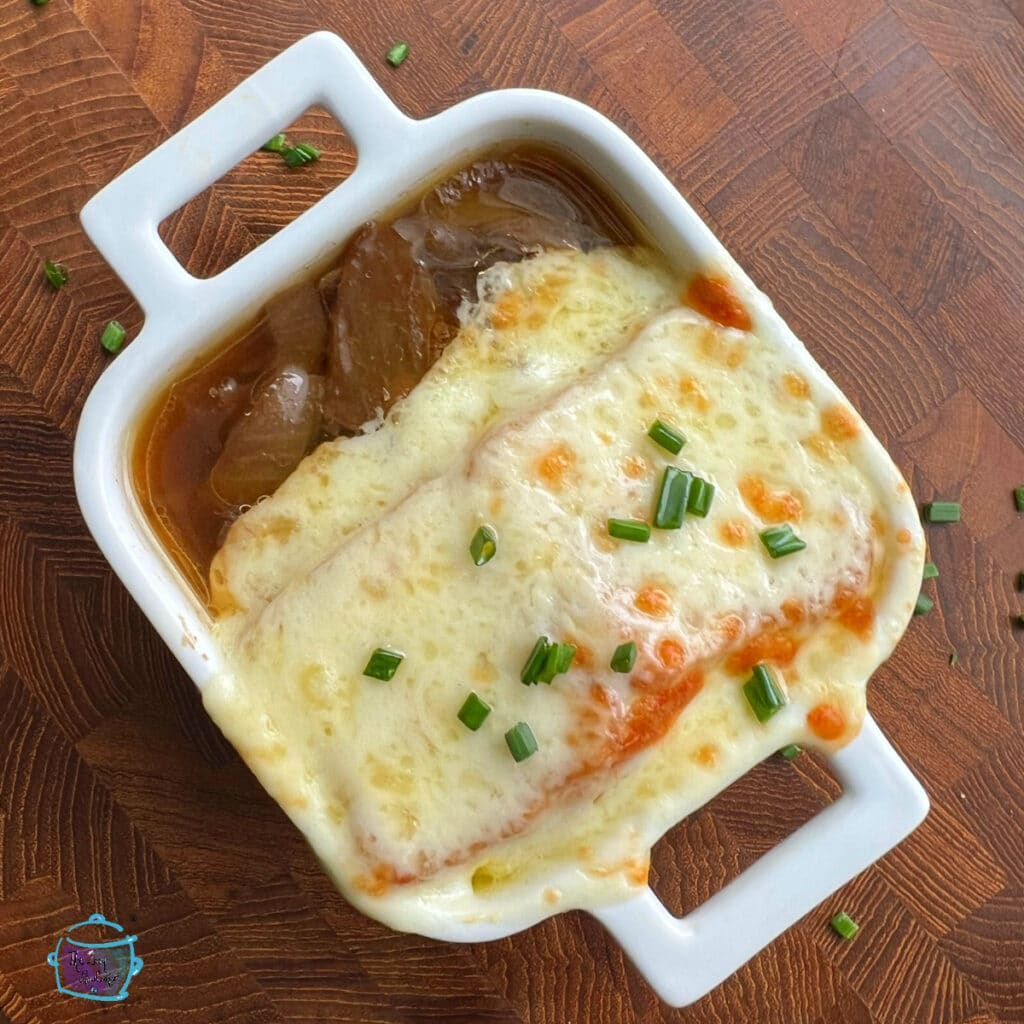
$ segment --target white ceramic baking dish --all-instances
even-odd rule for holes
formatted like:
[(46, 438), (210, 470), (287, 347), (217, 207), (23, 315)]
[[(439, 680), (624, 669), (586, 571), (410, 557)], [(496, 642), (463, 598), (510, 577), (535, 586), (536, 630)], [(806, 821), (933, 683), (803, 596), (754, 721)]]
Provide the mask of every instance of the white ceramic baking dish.
[[(669, 259), (682, 268), (715, 266), (727, 272), (759, 325), (791, 347), (819, 380), (824, 374), (731, 257), (663, 175), (629, 138), (596, 111), (563, 96), (534, 90), (508, 90), (480, 95), (426, 120), (411, 120), (394, 106), (344, 43), (332, 34), (318, 33), (305, 38), (258, 71), (207, 112), (103, 189), (81, 212), (86, 232), (145, 309), (144, 329), (99, 379), (83, 410), (75, 448), (75, 485), (86, 522), (113, 568), (199, 688), (204, 686), (220, 663), (209, 618), (150, 530), (130, 484), (129, 457), (133, 431), (157, 390), (214, 340), (254, 317), (268, 296), (322, 265), (358, 225), (417, 191), (423, 182), (494, 144), (512, 139), (546, 141), (573, 152), (596, 171), (642, 220)], [(858, 738), (831, 760), (844, 794), (704, 904), (681, 920), (672, 916), (649, 888), (639, 897), (594, 911), (665, 1002), (685, 1006), (710, 990), (803, 915), (905, 837), (927, 814), (927, 796), (870, 717)], [(213, 279), (197, 280), (182, 268), (157, 235), (160, 222), (316, 103), (331, 110), (355, 144), (359, 163), (350, 177), (278, 234)], [(519, 919), (506, 923), (454, 924), (433, 934), (455, 941), (488, 940), (533, 922)]]

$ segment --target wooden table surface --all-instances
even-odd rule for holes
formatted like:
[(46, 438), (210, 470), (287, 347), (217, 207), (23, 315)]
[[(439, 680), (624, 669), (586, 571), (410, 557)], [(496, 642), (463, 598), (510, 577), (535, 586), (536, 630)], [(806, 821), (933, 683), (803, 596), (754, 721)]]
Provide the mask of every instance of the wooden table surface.
[[(51, 0), (0, 1), (0, 1021), (291, 1022), (720, 1022), (962, 1024), (1024, 1021), (1024, 633), (1012, 620), (1023, 609), (1024, 519), (1015, 512), (1010, 489), (1024, 482), (1024, 3), (1020, 0), (542, 0), (431, 0), (420, 5), (383, 0)], [(394, 933), (352, 911), (328, 883), (301, 838), (206, 719), (191, 685), (101, 558), (78, 514), (71, 478), (72, 441), (84, 397), (107, 361), (96, 341), (111, 317), (137, 332), (142, 313), (82, 234), (76, 214), (94, 192), (292, 41), (324, 26), (344, 36), (404, 110), (421, 117), (490, 87), (533, 86), (567, 92), (609, 115), (644, 147), (735, 254), (892, 451), (918, 496), (962, 501), (963, 523), (928, 529), (939, 578), (925, 587), (937, 600), (873, 680), (869, 706), (931, 794), (932, 813), (912, 837), (689, 1010), (666, 1009), (593, 919), (572, 913), (502, 942), (462, 947)], [(670, 833), (654, 852), (654, 887), (677, 912), (694, 907), (835, 795), (824, 768), (809, 758), (768, 763)], [(266, 155), (252, 157), (164, 225), (167, 243), (193, 273), (209, 276), (256, 246), (335, 184), (352, 164), (336, 124), (312, 111), (296, 132), (324, 149), (322, 162), (292, 174)], [(103, 1008), (57, 993), (45, 958), (64, 929), (97, 910), (135, 932), (145, 965), (125, 1004)], [(859, 937), (843, 944), (826, 923), (842, 907), (862, 924)], [(63, 260), (72, 276), (60, 293), (40, 273), (44, 257)], [(397, 72), (381, 59), (395, 37), (410, 40), (413, 54)]]

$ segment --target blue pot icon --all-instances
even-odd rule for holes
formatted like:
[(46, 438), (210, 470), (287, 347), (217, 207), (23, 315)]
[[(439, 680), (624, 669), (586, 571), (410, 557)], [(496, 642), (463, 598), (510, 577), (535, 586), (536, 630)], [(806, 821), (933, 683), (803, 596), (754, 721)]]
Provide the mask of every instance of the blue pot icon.
[[(55, 948), (47, 957), (47, 963), (55, 969), (57, 991), (76, 997), (98, 1001), (122, 1001), (127, 998), (129, 982), (143, 968), (143, 960), (135, 955), (134, 944), (138, 936), (123, 934), (124, 930), (120, 925), (106, 919), (100, 914), (93, 914), (87, 920), (74, 925), (59, 939)], [(119, 936), (113, 938), (103, 929), (114, 929)], [(71, 933), (92, 927), (90, 932), (79, 932), (73, 938)], [(99, 935), (95, 940), (91, 940), (91, 935)]]

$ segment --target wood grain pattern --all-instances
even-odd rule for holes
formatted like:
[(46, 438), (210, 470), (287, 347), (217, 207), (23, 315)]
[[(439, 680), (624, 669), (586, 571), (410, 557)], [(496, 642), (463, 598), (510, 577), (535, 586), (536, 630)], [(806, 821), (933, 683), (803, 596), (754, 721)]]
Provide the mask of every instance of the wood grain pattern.
[[(570, 0), (395, 2), (164, 0), (0, 0), (0, 606), (0, 1021), (27, 1024), (86, 1021), (263, 1022), (518, 1022), (844, 1024), (1007, 1024), (1024, 1021), (1024, 634), (1010, 626), (1024, 599), (1014, 588), (1024, 564), (1024, 520), (1014, 511), (1009, 489), (1024, 482), (1024, 4), (1017, 0)], [(964, 522), (930, 531), (937, 600), (871, 684), (872, 711), (930, 791), (934, 810), (914, 836), (688, 1011), (664, 1008), (599, 926), (584, 914), (569, 914), (499, 943), (458, 947), (391, 932), (355, 913), (333, 890), (304, 843), (205, 717), (195, 692), (98, 554), (79, 517), (71, 483), (72, 438), (84, 397), (104, 365), (97, 334), (113, 316), (137, 331), (142, 313), (81, 233), (76, 213), (91, 194), (289, 43), (324, 26), (344, 36), (404, 110), (422, 117), (486, 88), (523, 85), (566, 91), (605, 112), (646, 149), (729, 246), (894, 453), (919, 497), (961, 500)], [(677, 913), (693, 908), (837, 795), (826, 768), (810, 758), (768, 762), (672, 831), (655, 849), (651, 883)], [(161, 227), (171, 249), (193, 274), (212, 275), (264, 241), (346, 175), (354, 160), (338, 125), (314, 110), (300, 124), (327, 157), (298, 175), (254, 155)], [(65, 927), (98, 910), (136, 932), (146, 964), (126, 1004), (98, 1009), (56, 993), (45, 956)], [(840, 906), (860, 921), (862, 935), (845, 945), (826, 926)], [(39, 273), (46, 256), (68, 264), (72, 282), (55, 294)], [(413, 56), (396, 72), (381, 58), (397, 36), (412, 42)]]

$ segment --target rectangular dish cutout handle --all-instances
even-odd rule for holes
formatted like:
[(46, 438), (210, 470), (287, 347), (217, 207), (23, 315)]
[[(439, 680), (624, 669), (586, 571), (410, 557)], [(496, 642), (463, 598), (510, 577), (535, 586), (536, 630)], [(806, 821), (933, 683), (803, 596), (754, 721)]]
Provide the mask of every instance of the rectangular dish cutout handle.
[(219, 276), (202, 282), (186, 272), (159, 238), (157, 227), (166, 217), (208, 187), (312, 105), (323, 105), (335, 116), (353, 142), (357, 152), (357, 169), (338, 189), (354, 186), (362, 164), (377, 164), (401, 152), (416, 124), (394, 105), (346, 44), (330, 32), (318, 32), (297, 42), (237, 86), (221, 100), (100, 191), (84, 208), (80, 218), (89, 237), (138, 300), (148, 317), (171, 314), (184, 303), (197, 302), (218, 278), (236, 277), (244, 264), (250, 271), (281, 265), (293, 231), (300, 231), (304, 220), (319, 203)]
[(594, 912), (663, 1000), (674, 1007), (691, 1004), (720, 983), (785, 930), (906, 837), (926, 816), (929, 805), (927, 795), (870, 716), (866, 716), (860, 736), (831, 759), (844, 792), (839, 799), (797, 830), (694, 911), (676, 919), (649, 889), (632, 899)]

